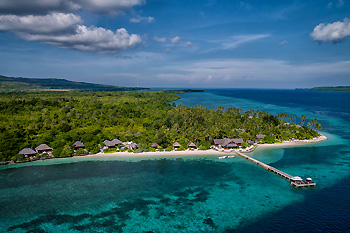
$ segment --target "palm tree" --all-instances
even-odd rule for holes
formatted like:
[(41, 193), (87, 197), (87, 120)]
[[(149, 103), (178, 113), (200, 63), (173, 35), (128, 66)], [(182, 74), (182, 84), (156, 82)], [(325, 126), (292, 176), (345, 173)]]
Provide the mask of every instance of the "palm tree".
[(301, 116), (301, 120), (300, 124), (303, 126), (307, 118), (306, 116), (302, 115)]

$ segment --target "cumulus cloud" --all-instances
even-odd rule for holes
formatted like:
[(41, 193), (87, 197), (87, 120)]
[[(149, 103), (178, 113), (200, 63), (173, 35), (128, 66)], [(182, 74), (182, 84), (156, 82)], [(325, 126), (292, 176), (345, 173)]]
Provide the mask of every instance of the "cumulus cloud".
[(186, 46), (189, 47), (193, 47), (193, 44), (190, 42), (186, 42)]
[[(53, 0), (49, 1), (45, 0), (18, 0), (14, 1), (10, 0), (0, 0), (0, 31), (10, 31), (15, 33), (23, 39), (30, 41), (36, 41), (53, 45), (62, 48), (73, 49), (83, 51), (102, 53), (114, 53), (133, 48), (141, 44), (142, 40), (140, 36), (136, 34), (129, 34), (126, 29), (122, 28), (115, 31), (115, 32), (104, 28), (92, 26), (85, 26), (81, 17), (72, 13), (64, 13), (67, 11), (74, 11), (83, 9), (98, 13), (117, 14), (136, 5), (143, 4), (145, 0), (122, 0), (118, 1), (110, 0)], [(151, 16), (149, 21), (155, 20)]]
[(166, 42), (166, 38), (164, 38), (154, 37), (154, 39), (153, 37), (154, 41), (161, 43), (162, 43)]
[(171, 43), (178, 44), (176, 43), (180, 43), (180, 40), (181, 38), (177, 36), (175, 37), (170, 39)]
[(57, 13), (53, 13), (48, 15), (42, 16), (36, 16), (30, 15), (26, 16), (6, 15), (0, 15), (0, 30), (5, 31), (10, 31), (32, 33), (48, 34), (59, 33), (71, 33), (77, 25), (83, 23), (83, 21), (80, 16), (72, 14)]
[(154, 17), (146, 17), (136, 16), (138, 17), (134, 17), (130, 19), (130, 22), (137, 23), (139, 23), (143, 21), (144, 22), (151, 23), (155, 20)]
[(71, 12), (81, 10), (85, 10), (96, 13), (100, 13), (112, 15), (116, 15), (121, 13), (126, 10), (128, 10), (135, 6), (144, 4), (146, 0), (102, 0), (104, 1), (98, 0), (37, 0), (0, 0), (0, 14), (7, 14), (24, 15), (28, 14), (43, 15), (47, 14), (51, 12)]
[(320, 24), (316, 26), (311, 34), (311, 36), (314, 40), (322, 42), (334, 42), (332, 43), (342, 42), (346, 37), (350, 36), (350, 22), (349, 18), (345, 18), (343, 21), (339, 21), (332, 23), (327, 24), (323, 23)]
[(75, 33), (67, 35), (51, 35), (35, 34), (21, 33), (19, 34), (23, 39), (31, 41), (37, 41), (54, 45), (58, 47), (78, 50), (82, 51), (104, 53), (114, 53), (133, 48), (141, 43), (141, 38), (139, 35), (133, 34), (130, 35), (124, 28), (119, 29), (114, 33), (113, 31), (98, 27), (87, 27), (83, 25), (80, 25), (76, 27)]

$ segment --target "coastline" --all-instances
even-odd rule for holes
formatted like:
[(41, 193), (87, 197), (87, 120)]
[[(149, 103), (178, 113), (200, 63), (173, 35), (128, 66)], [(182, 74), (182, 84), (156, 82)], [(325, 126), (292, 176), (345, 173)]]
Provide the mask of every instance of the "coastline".
[[(101, 157), (152, 157), (171, 156), (175, 157), (203, 155), (216, 155), (220, 156), (230, 154), (234, 154), (234, 151), (219, 151), (212, 149), (204, 150), (200, 150), (196, 149), (196, 150), (175, 151), (165, 152), (167, 151), (150, 152), (134, 153), (126, 152), (104, 153), (100, 153), (83, 156), (73, 156), (76, 157), (96, 158)], [(263, 148), (280, 147), (299, 146), (306, 145), (310, 143), (315, 143), (327, 140), (326, 136), (322, 135), (322, 136), (316, 138), (305, 140), (285, 141), (281, 143), (267, 144), (260, 144), (256, 145), (251, 151), (237, 150), (244, 153), (249, 153), (253, 152), (257, 148)]]
[(285, 141), (281, 143), (267, 144), (258, 144), (257, 147), (265, 148), (270, 147), (285, 147), (292, 146), (305, 145), (311, 143), (315, 143), (327, 140), (327, 137), (323, 135), (316, 138), (311, 139), (301, 140)]

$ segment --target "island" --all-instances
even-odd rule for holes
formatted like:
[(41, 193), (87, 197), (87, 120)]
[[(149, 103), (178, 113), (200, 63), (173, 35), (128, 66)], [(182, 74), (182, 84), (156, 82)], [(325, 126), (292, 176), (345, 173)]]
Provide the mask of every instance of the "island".
[(2, 163), (29, 161), (36, 159), (59, 158), (71, 157), (75, 155), (94, 155), (122, 153), (137, 154), (148, 152), (167, 152), (174, 151), (178, 153), (183, 151), (198, 152), (212, 149), (221, 152), (240, 149), (249, 151), (258, 145), (282, 145), (291, 143), (319, 141), (321, 135), (316, 131), (322, 128), (316, 119), (309, 119), (305, 116), (288, 115), (284, 113), (275, 115), (257, 110), (251, 110), (244, 112), (240, 109), (219, 107), (210, 109), (198, 105), (194, 107), (176, 105), (174, 101), (181, 97), (178, 95), (189, 91), (173, 90), (175, 91), (93, 91), (45, 92), (6, 92), (0, 93), (0, 141), (0, 159)]
[(4, 92), (19, 91), (23, 92), (26, 91), (35, 92), (52, 91), (97, 91), (122, 91), (143, 90), (147, 90), (150, 88), (132, 87), (127, 87), (107, 85), (95, 84), (91, 83), (70, 81), (65, 79), (49, 78), (32, 78), (12, 77), (8, 77), (0, 75), (0, 92)]
[(329, 86), (324, 86), (326, 87), (321, 87), (305, 88), (296, 88), (296, 90), (303, 90), (320, 91), (350, 91), (350, 86), (333, 86), (335, 87)]

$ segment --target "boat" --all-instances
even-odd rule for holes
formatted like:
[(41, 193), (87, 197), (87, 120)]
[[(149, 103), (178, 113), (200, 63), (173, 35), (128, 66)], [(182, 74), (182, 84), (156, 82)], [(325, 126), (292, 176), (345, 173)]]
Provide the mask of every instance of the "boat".
[(234, 158), (236, 156), (233, 155), (231, 156), (226, 156), (229, 158)]
[(228, 157), (229, 156), (222, 156), (218, 157), (218, 159), (224, 159)]

